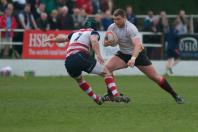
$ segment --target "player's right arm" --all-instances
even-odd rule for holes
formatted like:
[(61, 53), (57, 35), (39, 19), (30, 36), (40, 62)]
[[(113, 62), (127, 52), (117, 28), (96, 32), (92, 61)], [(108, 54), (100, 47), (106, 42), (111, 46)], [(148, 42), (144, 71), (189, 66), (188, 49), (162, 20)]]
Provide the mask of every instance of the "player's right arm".
[(103, 43), (103, 44), (105, 47), (110, 46), (115, 42), (113, 41), (109, 41), (105, 35), (105, 37)]
[[(113, 41), (109, 41), (106, 35), (106, 33), (104, 39), (103, 44), (105, 47), (110, 46), (114, 43)], [(111, 31), (112, 31), (112, 23), (108, 28), (106, 32)]]
[(97, 32), (93, 32), (95, 33), (91, 34), (90, 39), (93, 51), (95, 52), (96, 57), (100, 64), (103, 64), (104, 62), (104, 60), (102, 56), (101, 55), (99, 45), (99, 34)]

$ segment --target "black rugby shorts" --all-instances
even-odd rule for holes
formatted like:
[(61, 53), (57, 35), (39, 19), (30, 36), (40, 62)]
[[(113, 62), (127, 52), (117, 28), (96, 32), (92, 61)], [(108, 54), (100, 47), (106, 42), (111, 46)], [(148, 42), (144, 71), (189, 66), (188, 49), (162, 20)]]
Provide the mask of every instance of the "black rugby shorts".
[(74, 54), (66, 58), (65, 63), (65, 67), (69, 75), (74, 78), (79, 77), (82, 73), (82, 71), (84, 71), (88, 73), (90, 73), (92, 71), (96, 64), (96, 59), (88, 54), (89, 53), (83, 52), (79, 52)]
[[(144, 50), (142, 51), (141, 51), (135, 61), (135, 66), (148, 66), (152, 64), (150, 60), (145, 54)], [(130, 59), (131, 59), (132, 55), (125, 54), (120, 51), (118, 51), (115, 55), (122, 59), (126, 64), (127, 64)]]

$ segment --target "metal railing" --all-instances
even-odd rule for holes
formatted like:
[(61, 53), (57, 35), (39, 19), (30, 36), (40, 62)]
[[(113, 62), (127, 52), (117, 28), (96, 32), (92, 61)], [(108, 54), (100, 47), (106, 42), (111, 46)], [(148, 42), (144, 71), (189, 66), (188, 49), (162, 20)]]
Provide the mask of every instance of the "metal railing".
[[(190, 34), (194, 34), (195, 33), (194, 30), (194, 20), (195, 18), (198, 19), (198, 15), (196, 14), (190, 14), (188, 15), (187, 13), (186, 17), (189, 21), (189, 32)], [(167, 15), (168, 20), (169, 19), (173, 19), (174, 17), (174, 19), (179, 15)], [(136, 17), (139, 19), (143, 19), (148, 15), (137, 15)], [(160, 15), (156, 15), (157, 17)]]
[(158, 35), (156, 36), (161, 36), (161, 38), (163, 34), (159, 32), (155, 33), (151, 32), (140, 32), (142, 35), (142, 40), (144, 47), (151, 47), (158, 48), (163, 47), (163, 42), (157, 43), (147, 43), (143, 42), (143, 39), (145, 35), (149, 36), (148, 35), (154, 36)]
[[(1, 37), (2, 32), (5, 32), (5, 29), (0, 29), (0, 45), (23, 45), (23, 42), (12, 42), (14, 41), (8, 42), (2, 42)], [(144, 46), (147, 47), (162, 47), (162, 43), (144, 43)], [(162, 33), (158, 33), (148, 32), (140, 32), (141, 36), (142, 34), (142, 38), (143, 40), (143, 36), (146, 35), (162, 35)], [(23, 32), (26, 30), (22, 29), (15, 29), (11, 31), (15, 32)]]
[[(1, 39), (2, 32), (3, 32), (7, 31), (4, 29), (0, 29), (0, 45), (21, 45), (24, 43), (22, 42), (12, 42), (14, 41), (6, 42), (2, 42), (2, 37)], [(19, 32), (23, 32), (26, 30), (22, 29), (15, 29), (13, 30), (6, 30), (8, 31)]]

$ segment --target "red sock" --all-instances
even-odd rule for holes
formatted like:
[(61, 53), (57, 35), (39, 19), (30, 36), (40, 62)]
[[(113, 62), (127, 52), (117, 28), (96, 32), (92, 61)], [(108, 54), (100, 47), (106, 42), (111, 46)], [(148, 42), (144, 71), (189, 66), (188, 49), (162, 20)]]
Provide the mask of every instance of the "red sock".
[(107, 86), (109, 91), (111, 92), (113, 96), (118, 96), (119, 94), (117, 90), (117, 87), (114, 80), (112, 76), (107, 77), (105, 78), (105, 82)]
[(96, 95), (93, 91), (91, 87), (86, 81), (83, 81), (79, 83), (80, 88), (85, 92), (89, 95), (87, 96), (90, 96), (92, 99), (97, 100), (98, 99), (98, 95), (97, 97)]
[(177, 95), (177, 94), (173, 89), (171, 86), (164, 77), (160, 80), (159, 85), (160, 87), (169, 93), (174, 97), (178, 96)]

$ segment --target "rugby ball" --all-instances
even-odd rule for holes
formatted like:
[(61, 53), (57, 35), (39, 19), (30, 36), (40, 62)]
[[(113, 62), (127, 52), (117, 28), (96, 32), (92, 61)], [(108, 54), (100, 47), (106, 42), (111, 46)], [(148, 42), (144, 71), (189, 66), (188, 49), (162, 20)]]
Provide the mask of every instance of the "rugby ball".
[(109, 41), (110, 42), (112, 42), (112, 44), (116, 44), (118, 41), (117, 35), (112, 31), (107, 31), (105, 34), (105, 39)]

